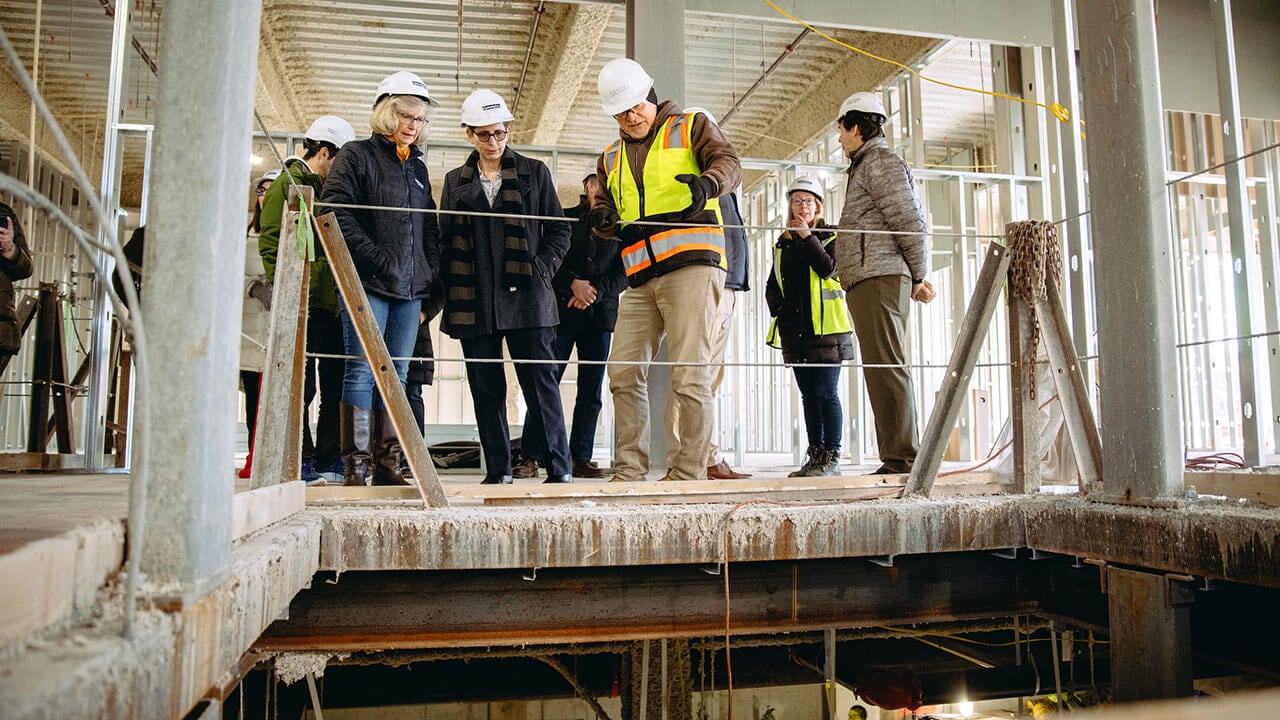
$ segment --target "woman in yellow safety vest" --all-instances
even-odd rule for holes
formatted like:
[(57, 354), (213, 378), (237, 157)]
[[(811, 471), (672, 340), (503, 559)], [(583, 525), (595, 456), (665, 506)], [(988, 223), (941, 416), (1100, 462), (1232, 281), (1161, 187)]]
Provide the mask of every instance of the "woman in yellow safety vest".
[(842, 412), (838, 388), (842, 362), (853, 359), (851, 325), (842, 290), (836, 274), (833, 239), (835, 234), (820, 218), (824, 193), (821, 184), (812, 176), (798, 176), (788, 189), (788, 230), (784, 231), (775, 245), (774, 265), (766, 285), (766, 299), (774, 319), (767, 337), (768, 345), (782, 349), (784, 362), (792, 366), (801, 395), (809, 448), (805, 463), (791, 477), (835, 475), (839, 473), (839, 459), (842, 436)]

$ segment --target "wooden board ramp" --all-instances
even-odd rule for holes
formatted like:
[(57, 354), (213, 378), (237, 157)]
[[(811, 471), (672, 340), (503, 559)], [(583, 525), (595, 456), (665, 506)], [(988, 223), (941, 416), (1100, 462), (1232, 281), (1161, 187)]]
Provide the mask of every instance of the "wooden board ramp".
[[(509, 485), (483, 485), (476, 481), (447, 484), (445, 490), (451, 505), (480, 504), (491, 506), (517, 506), (584, 503), (613, 504), (693, 504), (700, 503), (733, 504), (746, 501), (810, 502), (835, 500), (853, 501), (900, 497), (905, 489), (908, 475), (903, 474), (792, 478), (764, 478), (730, 481), (579, 482), (569, 484), (517, 483)], [(364, 487), (324, 486), (306, 488), (307, 504), (390, 503), (419, 500), (416, 490), (410, 487)], [(935, 496), (1003, 495), (1011, 486), (996, 472), (972, 472), (940, 477), (936, 484)]]

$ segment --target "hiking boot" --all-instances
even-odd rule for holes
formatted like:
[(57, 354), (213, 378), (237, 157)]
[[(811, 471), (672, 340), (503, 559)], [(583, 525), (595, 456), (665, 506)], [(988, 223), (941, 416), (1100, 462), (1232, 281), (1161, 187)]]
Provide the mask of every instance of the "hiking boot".
[(788, 474), (788, 477), (810, 477), (823, 475), (818, 471), (825, 456), (825, 449), (815, 446), (809, 446), (807, 450), (807, 457), (805, 461), (799, 469)]

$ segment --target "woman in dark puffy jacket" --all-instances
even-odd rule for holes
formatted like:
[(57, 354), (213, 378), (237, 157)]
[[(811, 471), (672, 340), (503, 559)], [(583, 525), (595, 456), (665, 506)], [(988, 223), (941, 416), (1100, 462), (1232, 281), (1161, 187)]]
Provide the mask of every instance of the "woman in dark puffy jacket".
[[(422, 79), (403, 70), (385, 78), (379, 86), (370, 123), (373, 134), (369, 139), (346, 143), (336, 157), (324, 184), (322, 202), (397, 208), (393, 210), (334, 207), (334, 211), (369, 301), (368, 309), (381, 330), (389, 352), (394, 362), (399, 381), (404, 385), (418, 330), (421, 302), (439, 276), (439, 233), (435, 215), (424, 211), (436, 209), (421, 149), (433, 102)], [(342, 302), (340, 309), (346, 354), (362, 358), (346, 361), (343, 382), (340, 443), (345, 464), (345, 485), (406, 484), (400, 472), (402, 451), (390, 417), (375, 390), (373, 374), (357, 336), (349, 308)]]
[(787, 227), (775, 245), (775, 261), (766, 286), (766, 300), (774, 319), (767, 338), (768, 344), (782, 349), (785, 363), (792, 365), (801, 396), (809, 447), (805, 463), (791, 477), (837, 475), (842, 436), (842, 411), (838, 389), (841, 363), (853, 358), (850, 319), (835, 271), (834, 234), (821, 219), (823, 188), (817, 180), (809, 176), (798, 176), (788, 189), (789, 210)]
[(30, 251), (23, 231), (15, 212), (6, 204), (0, 202), (0, 357), (16, 354), (20, 346), (19, 326), (16, 318), (14, 282), (28, 278), (33, 274), (33, 265)]

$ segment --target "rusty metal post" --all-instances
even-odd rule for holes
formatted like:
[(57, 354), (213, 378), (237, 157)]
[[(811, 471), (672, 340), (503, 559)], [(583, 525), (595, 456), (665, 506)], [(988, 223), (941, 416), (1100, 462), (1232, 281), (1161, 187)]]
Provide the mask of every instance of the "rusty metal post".
[(1192, 695), (1191, 613), (1190, 606), (1195, 594), (1188, 583), (1165, 575), (1110, 566), (1105, 571), (1111, 645), (1111, 679), (1113, 698), (1118, 702), (1183, 697)]

